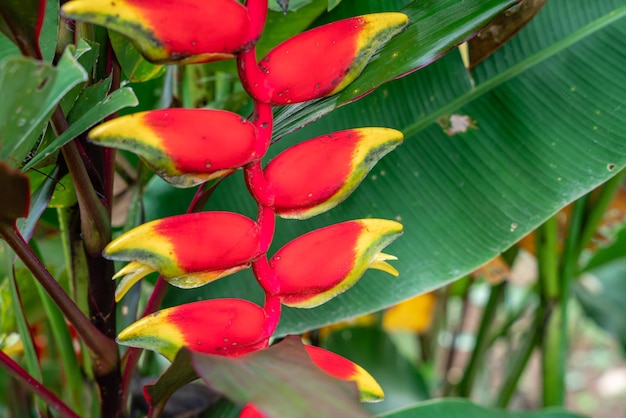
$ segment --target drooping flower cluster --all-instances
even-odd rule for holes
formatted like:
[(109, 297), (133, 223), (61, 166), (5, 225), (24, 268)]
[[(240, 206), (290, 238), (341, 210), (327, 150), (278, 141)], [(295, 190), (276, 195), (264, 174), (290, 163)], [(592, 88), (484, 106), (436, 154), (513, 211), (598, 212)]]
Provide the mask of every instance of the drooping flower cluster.
[[(117, 301), (144, 276), (155, 271), (175, 287), (194, 288), (250, 267), (265, 293), (264, 307), (239, 299), (213, 299), (165, 309), (138, 321), (120, 333), (117, 340), (122, 344), (155, 350), (171, 360), (181, 347), (212, 354), (238, 356), (266, 347), (279, 321), (281, 304), (303, 308), (316, 307), (348, 289), (371, 267), (397, 276), (398, 272), (385, 261), (396, 259), (380, 252), (402, 233), (402, 226), (393, 220), (369, 219), (349, 221), (314, 230), (289, 242), (270, 258), (266, 255), (274, 234), (275, 217), (305, 219), (330, 210), (348, 197), (378, 160), (402, 142), (402, 133), (388, 128), (361, 128), (338, 132), (305, 141), (281, 153), (264, 168), (261, 161), (271, 143), (273, 122), (272, 107), (294, 104), (335, 94), (351, 83), (360, 74), (372, 54), (407, 24), (407, 17), (399, 13), (381, 13), (345, 19), (299, 34), (274, 48), (258, 62), (254, 46), (262, 32), (267, 12), (267, 0), (249, 0), (245, 6), (234, 0), (164, 0), (157, 2), (142, 0), (72, 0), (61, 8), (66, 17), (104, 25), (128, 36), (146, 58), (154, 62), (186, 64), (236, 58), (242, 84), (254, 102), (254, 113), (250, 120), (228, 111), (197, 109), (171, 109), (143, 112), (111, 120), (90, 131), (89, 139), (98, 144), (133, 151), (161, 177), (176, 187), (190, 187), (244, 168), (247, 187), (259, 207), (256, 221), (232, 212), (209, 212), (181, 215), (146, 223), (120, 236), (106, 247), (104, 257), (130, 262), (114, 276), (121, 279), (116, 296)], [(383, 392), (365, 371), (333, 354), (310, 348), (306, 349), (316, 365), (339, 378), (358, 380), (364, 399), (381, 398)]]

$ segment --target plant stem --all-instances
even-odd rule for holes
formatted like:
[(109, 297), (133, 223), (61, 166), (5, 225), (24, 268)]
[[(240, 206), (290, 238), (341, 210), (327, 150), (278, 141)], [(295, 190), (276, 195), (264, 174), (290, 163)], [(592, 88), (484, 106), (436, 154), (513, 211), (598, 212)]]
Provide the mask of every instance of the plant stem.
[(524, 371), (534, 349), (539, 341), (544, 320), (538, 312), (532, 325), (527, 334), (522, 340), (522, 346), (516, 350), (515, 355), (511, 362), (511, 367), (509, 370), (495, 402), (495, 406), (501, 408), (506, 408), (511, 398), (515, 392), (519, 379)]
[(451, 370), (454, 364), (457, 350), (455, 348), (459, 334), (460, 334), (465, 326), (465, 322), (469, 305), (469, 290), (471, 286), (471, 281), (467, 276), (459, 281), (463, 283), (462, 298), (462, 307), (458, 325), (451, 332), (452, 336), (450, 342), (446, 358), (444, 369), (444, 385), (443, 392), (446, 396), (453, 390), (454, 385), (458, 384), (458, 381), (452, 382), (449, 378)]
[(626, 176), (626, 169), (623, 170), (607, 181), (601, 188), (596, 198), (588, 205), (589, 209), (585, 217), (583, 228), (579, 238), (575, 254), (577, 260), (584, 249), (588, 246), (596, 232), (608, 207), (613, 200), (618, 189)]
[(505, 289), (506, 282), (502, 282), (492, 287), (488, 301), (484, 309), (478, 331), (476, 337), (476, 342), (469, 361), (462, 379), (458, 386), (457, 391), (458, 395), (464, 397), (469, 397), (471, 393), (474, 380), (476, 376), (483, 357), (489, 346), (490, 336), (489, 330), (492, 324), (499, 304)]
[(22, 383), (31, 391), (42, 399), (51, 408), (59, 413), (61, 417), (72, 418), (81, 418), (65, 404), (53, 393), (24, 370), (12, 359), (1, 350), (0, 351), (0, 366), (4, 369), (12, 376)]
[[(73, 183), (75, 187), (80, 210), (81, 230), (86, 250), (91, 257), (100, 257), (102, 250), (110, 240), (110, 220), (106, 209), (99, 199), (91, 182), (77, 146), (75, 142), (71, 141), (62, 148), (63, 155), (71, 175)], [(64, 132), (67, 129), (68, 125), (60, 106), (57, 106), (51, 120), (52, 126), (57, 136)]]
[(567, 337), (563, 334), (564, 326), (562, 322), (564, 318), (563, 313), (566, 305), (561, 305), (561, 282), (558, 265), (558, 231), (557, 214), (549, 219), (536, 230), (538, 263), (539, 271), (539, 288), (541, 299), (541, 305), (539, 311), (546, 321), (542, 339), (542, 367), (543, 401), (544, 406), (562, 406), (564, 401), (565, 385), (564, 378), (566, 353), (561, 349), (565, 346), (563, 339)]
[(47, 270), (18, 232), (12, 226), (0, 221), (0, 234), (26, 266), (32, 273), (73, 326), (81, 337), (92, 351), (98, 360), (102, 369), (107, 370), (115, 366), (117, 359), (117, 346), (114, 341), (106, 336), (95, 327)]

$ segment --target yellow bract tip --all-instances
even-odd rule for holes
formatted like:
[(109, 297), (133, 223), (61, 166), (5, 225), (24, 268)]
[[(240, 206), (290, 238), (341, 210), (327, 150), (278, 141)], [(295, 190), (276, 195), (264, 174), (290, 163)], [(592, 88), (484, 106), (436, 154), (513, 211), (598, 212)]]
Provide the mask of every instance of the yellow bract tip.
[(399, 271), (385, 261), (388, 260), (397, 260), (397, 257), (382, 253), (378, 253), (372, 262), (369, 266), (369, 268), (383, 271), (396, 277), (399, 276)]
[(113, 277), (113, 280), (123, 276), (116, 289), (115, 294), (115, 298), (116, 302), (119, 302), (132, 286), (147, 275), (155, 271), (153, 268), (144, 264), (137, 262), (130, 262), (123, 268), (118, 271)]

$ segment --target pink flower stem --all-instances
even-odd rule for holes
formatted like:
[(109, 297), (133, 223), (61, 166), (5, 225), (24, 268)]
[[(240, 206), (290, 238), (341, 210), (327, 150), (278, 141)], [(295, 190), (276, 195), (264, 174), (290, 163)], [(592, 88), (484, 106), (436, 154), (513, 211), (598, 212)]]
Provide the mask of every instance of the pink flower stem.
[[(272, 241), (275, 229), (274, 193), (264, 174), (261, 161), (270, 145), (273, 131), (273, 113), (269, 98), (271, 94), (271, 89), (266, 80), (266, 70), (257, 64), (255, 47), (253, 42), (250, 47), (239, 53), (237, 57), (238, 70), (241, 81), (248, 94), (253, 98), (255, 110), (252, 121), (257, 129), (257, 142), (256, 149), (257, 159), (245, 167), (245, 180), (249, 191), (258, 204), (258, 213), (257, 222), (260, 228), (262, 255), (251, 264), (253, 272), (258, 282), (265, 292), (264, 310), (266, 315), (265, 331), (268, 338), (273, 334), (280, 320), (281, 308), (280, 299), (277, 295), (279, 291), (279, 283), (275, 274), (268, 261), (267, 252)], [(267, 14), (267, 0), (250, 0), (246, 2), (251, 18), (250, 38), (254, 40), (261, 34)]]
[(268, 9), (268, 0), (247, 0), (246, 5), (250, 19), (250, 23), (247, 40), (249, 43), (253, 45), (257, 42), (261, 35), (266, 21)]

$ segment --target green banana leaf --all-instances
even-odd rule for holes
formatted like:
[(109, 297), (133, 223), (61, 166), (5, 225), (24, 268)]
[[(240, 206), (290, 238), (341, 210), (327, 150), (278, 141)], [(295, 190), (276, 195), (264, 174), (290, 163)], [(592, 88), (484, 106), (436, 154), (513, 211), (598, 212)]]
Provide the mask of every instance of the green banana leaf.
[(426, 402), (414, 407), (405, 409), (387, 414), (379, 415), (380, 418), (410, 418), (414, 417), (427, 418), (437, 418), (441, 417), (452, 418), (582, 418), (582, 415), (576, 414), (558, 409), (550, 409), (534, 412), (505, 411), (485, 408), (472, 403), (466, 400), (458, 399), (442, 399)]
[[(400, 272), (398, 279), (370, 270), (353, 288), (326, 304), (311, 310), (285, 309), (278, 334), (297, 333), (343, 319), (382, 309), (408, 298), (442, 286), (474, 270), (510, 246), (570, 202), (598, 186), (626, 166), (626, 132), (622, 127), (626, 116), (626, 77), (622, 76), (626, 63), (626, 49), (621, 45), (626, 33), (626, 7), (620, 2), (605, 0), (584, 8), (581, 2), (549, 1), (532, 23), (521, 31), (509, 49), (503, 49), (479, 66), (472, 81), (457, 53), (451, 53), (422, 70), (387, 84), (359, 101), (343, 107), (276, 143), (271, 149), (272, 155), (291, 145), (320, 134), (361, 126), (386, 126), (402, 130), (406, 136), (405, 144), (381, 161), (354, 194), (339, 207), (308, 221), (279, 221), (270, 255), (284, 243), (312, 229), (349, 219), (375, 217), (402, 220), (406, 234), (384, 251), (400, 258), (394, 265)], [(218, 296), (241, 297), (259, 302), (263, 295), (249, 271), (192, 291), (169, 290), (165, 305)], [(255, 209), (239, 175), (233, 175), (218, 188), (207, 209), (228, 209), (255, 217)], [(149, 218), (166, 216), (166, 210), (184, 210), (190, 193), (172, 192), (156, 180), (146, 193)], [(180, 204), (166, 209), (155, 204), (162, 199)]]

